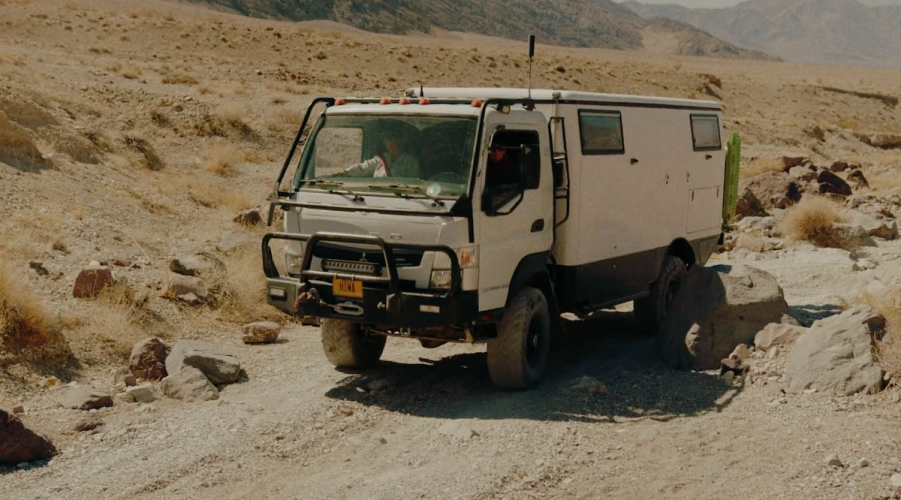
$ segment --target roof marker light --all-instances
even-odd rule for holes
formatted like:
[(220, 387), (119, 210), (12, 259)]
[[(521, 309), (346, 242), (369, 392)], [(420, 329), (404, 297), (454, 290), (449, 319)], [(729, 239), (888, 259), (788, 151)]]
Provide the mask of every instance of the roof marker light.
[(431, 103), (429, 99), (425, 98), (420, 98), (419, 100), (419, 104), (422, 105), (430, 105)]
[(389, 98), (385, 97), (384, 97), (380, 99), (380, 104), (385, 105), (389, 104), (391, 103)]
[(482, 102), (481, 100), (473, 100), (471, 104), (472, 107), (481, 108), (483, 103)]
[(403, 105), (407, 105), (410, 104), (410, 99), (406, 98), (402, 98), (399, 100), (399, 104)]
[(345, 99), (339, 98), (337, 98), (334, 103), (335, 106), (339, 106), (347, 104), (346, 103)]

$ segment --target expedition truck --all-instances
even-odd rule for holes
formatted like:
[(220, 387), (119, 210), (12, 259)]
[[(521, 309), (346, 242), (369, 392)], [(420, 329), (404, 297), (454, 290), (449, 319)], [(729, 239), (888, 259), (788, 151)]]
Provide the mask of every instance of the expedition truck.
[[(726, 174), (720, 104), (715, 102), (549, 90), (473, 88), (416, 88), (395, 99), (316, 99), (310, 106), (275, 186), (269, 214), (282, 209), (284, 230), (264, 236), (263, 255), (269, 303), (292, 315), (321, 319), (322, 342), (329, 361), (339, 367), (364, 367), (380, 359), (387, 337), (418, 339), (427, 349), (449, 342), (487, 342), (487, 361), (491, 382), (504, 389), (525, 389), (535, 384), (545, 372), (551, 337), (562, 312), (587, 313), (633, 300), (637, 317), (651, 330), (658, 327), (688, 267), (705, 263), (721, 239)], [(305, 136), (305, 126), (316, 111), (319, 115)]]

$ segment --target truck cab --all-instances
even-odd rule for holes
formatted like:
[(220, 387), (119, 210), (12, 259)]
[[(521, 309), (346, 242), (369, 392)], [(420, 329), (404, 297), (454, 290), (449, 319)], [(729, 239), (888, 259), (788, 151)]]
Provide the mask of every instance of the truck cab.
[[(427, 348), (450, 342), (488, 342), (488, 372), (496, 386), (520, 390), (536, 384), (544, 373), (552, 331), (562, 311), (584, 309), (629, 300), (646, 300), (647, 314), (656, 322), (662, 315), (654, 287), (670, 248), (650, 248), (641, 284), (637, 287), (612, 287), (617, 293), (595, 293), (604, 286), (579, 279), (580, 271), (593, 271), (601, 281), (617, 277), (604, 275), (605, 266), (581, 267), (579, 246), (586, 229), (593, 232), (590, 193), (581, 193), (573, 180), (580, 179), (567, 145), (574, 142), (567, 134), (569, 105), (559, 92), (544, 91), (535, 99), (516, 89), (505, 93), (490, 89), (423, 89), (396, 99), (317, 99), (310, 107), (281, 172), (272, 197), (270, 215), (277, 209), (283, 210), (283, 230), (264, 236), (263, 255), (270, 303), (289, 314), (320, 319), (326, 357), (338, 367), (363, 367), (378, 361), (388, 337), (416, 338)], [(680, 262), (683, 269), (700, 261), (700, 243), (685, 240), (675, 254), (693, 253)], [(704, 244), (719, 235), (719, 208), (716, 228), (704, 227)], [(723, 187), (722, 160), (718, 177), (702, 181)], [(304, 139), (305, 127), (317, 110), (320, 114)]]

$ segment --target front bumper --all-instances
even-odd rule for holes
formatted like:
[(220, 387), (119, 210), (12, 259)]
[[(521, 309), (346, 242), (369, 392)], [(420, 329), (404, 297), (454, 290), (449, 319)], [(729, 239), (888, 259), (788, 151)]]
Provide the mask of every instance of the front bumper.
[[(456, 253), (448, 246), (401, 243), (389, 243), (378, 237), (328, 233), (308, 235), (284, 233), (271, 233), (264, 236), (262, 247), (264, 270), (267, 277), (269, 303), (287, 313), (293, 315), (343, 319), (366, 324), (385, 330), (404, 330), (455, 327), (462, 329), (478, 321), (478, 293), (460, 291), (462, 277)], [(311, 270), (313, 247), (322, 242), (357, 244), (377, 246), (383, 254), (388, 277)], [(393, 253), (397, 250), (417, 250), (446, 253), (451, 263), (451, 289), (438, 291), (406, 290), (401, 288)], [(282, 276), (275, 265), (269, 244), (272, 239), (306, 242), (305, 249), (299, 277)], [(363, 282), (363, 299), (356, 299), (334, 296), (332, 282), (337, 278)]]

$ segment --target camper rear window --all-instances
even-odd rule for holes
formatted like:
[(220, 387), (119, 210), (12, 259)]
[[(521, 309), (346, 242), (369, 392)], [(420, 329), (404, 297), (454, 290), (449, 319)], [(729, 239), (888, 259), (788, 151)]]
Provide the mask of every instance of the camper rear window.
[(722, 148), (720, 134), (720, 127), (717, 115), (691, 115), (691, 124), (694, 150), (699, 151), (718, 150)]
[(624, 154), (623, 132), (621, 114), (614, 111), (583, 111), (579, 111), (579, 118), (582, 154), (589, 155)]

